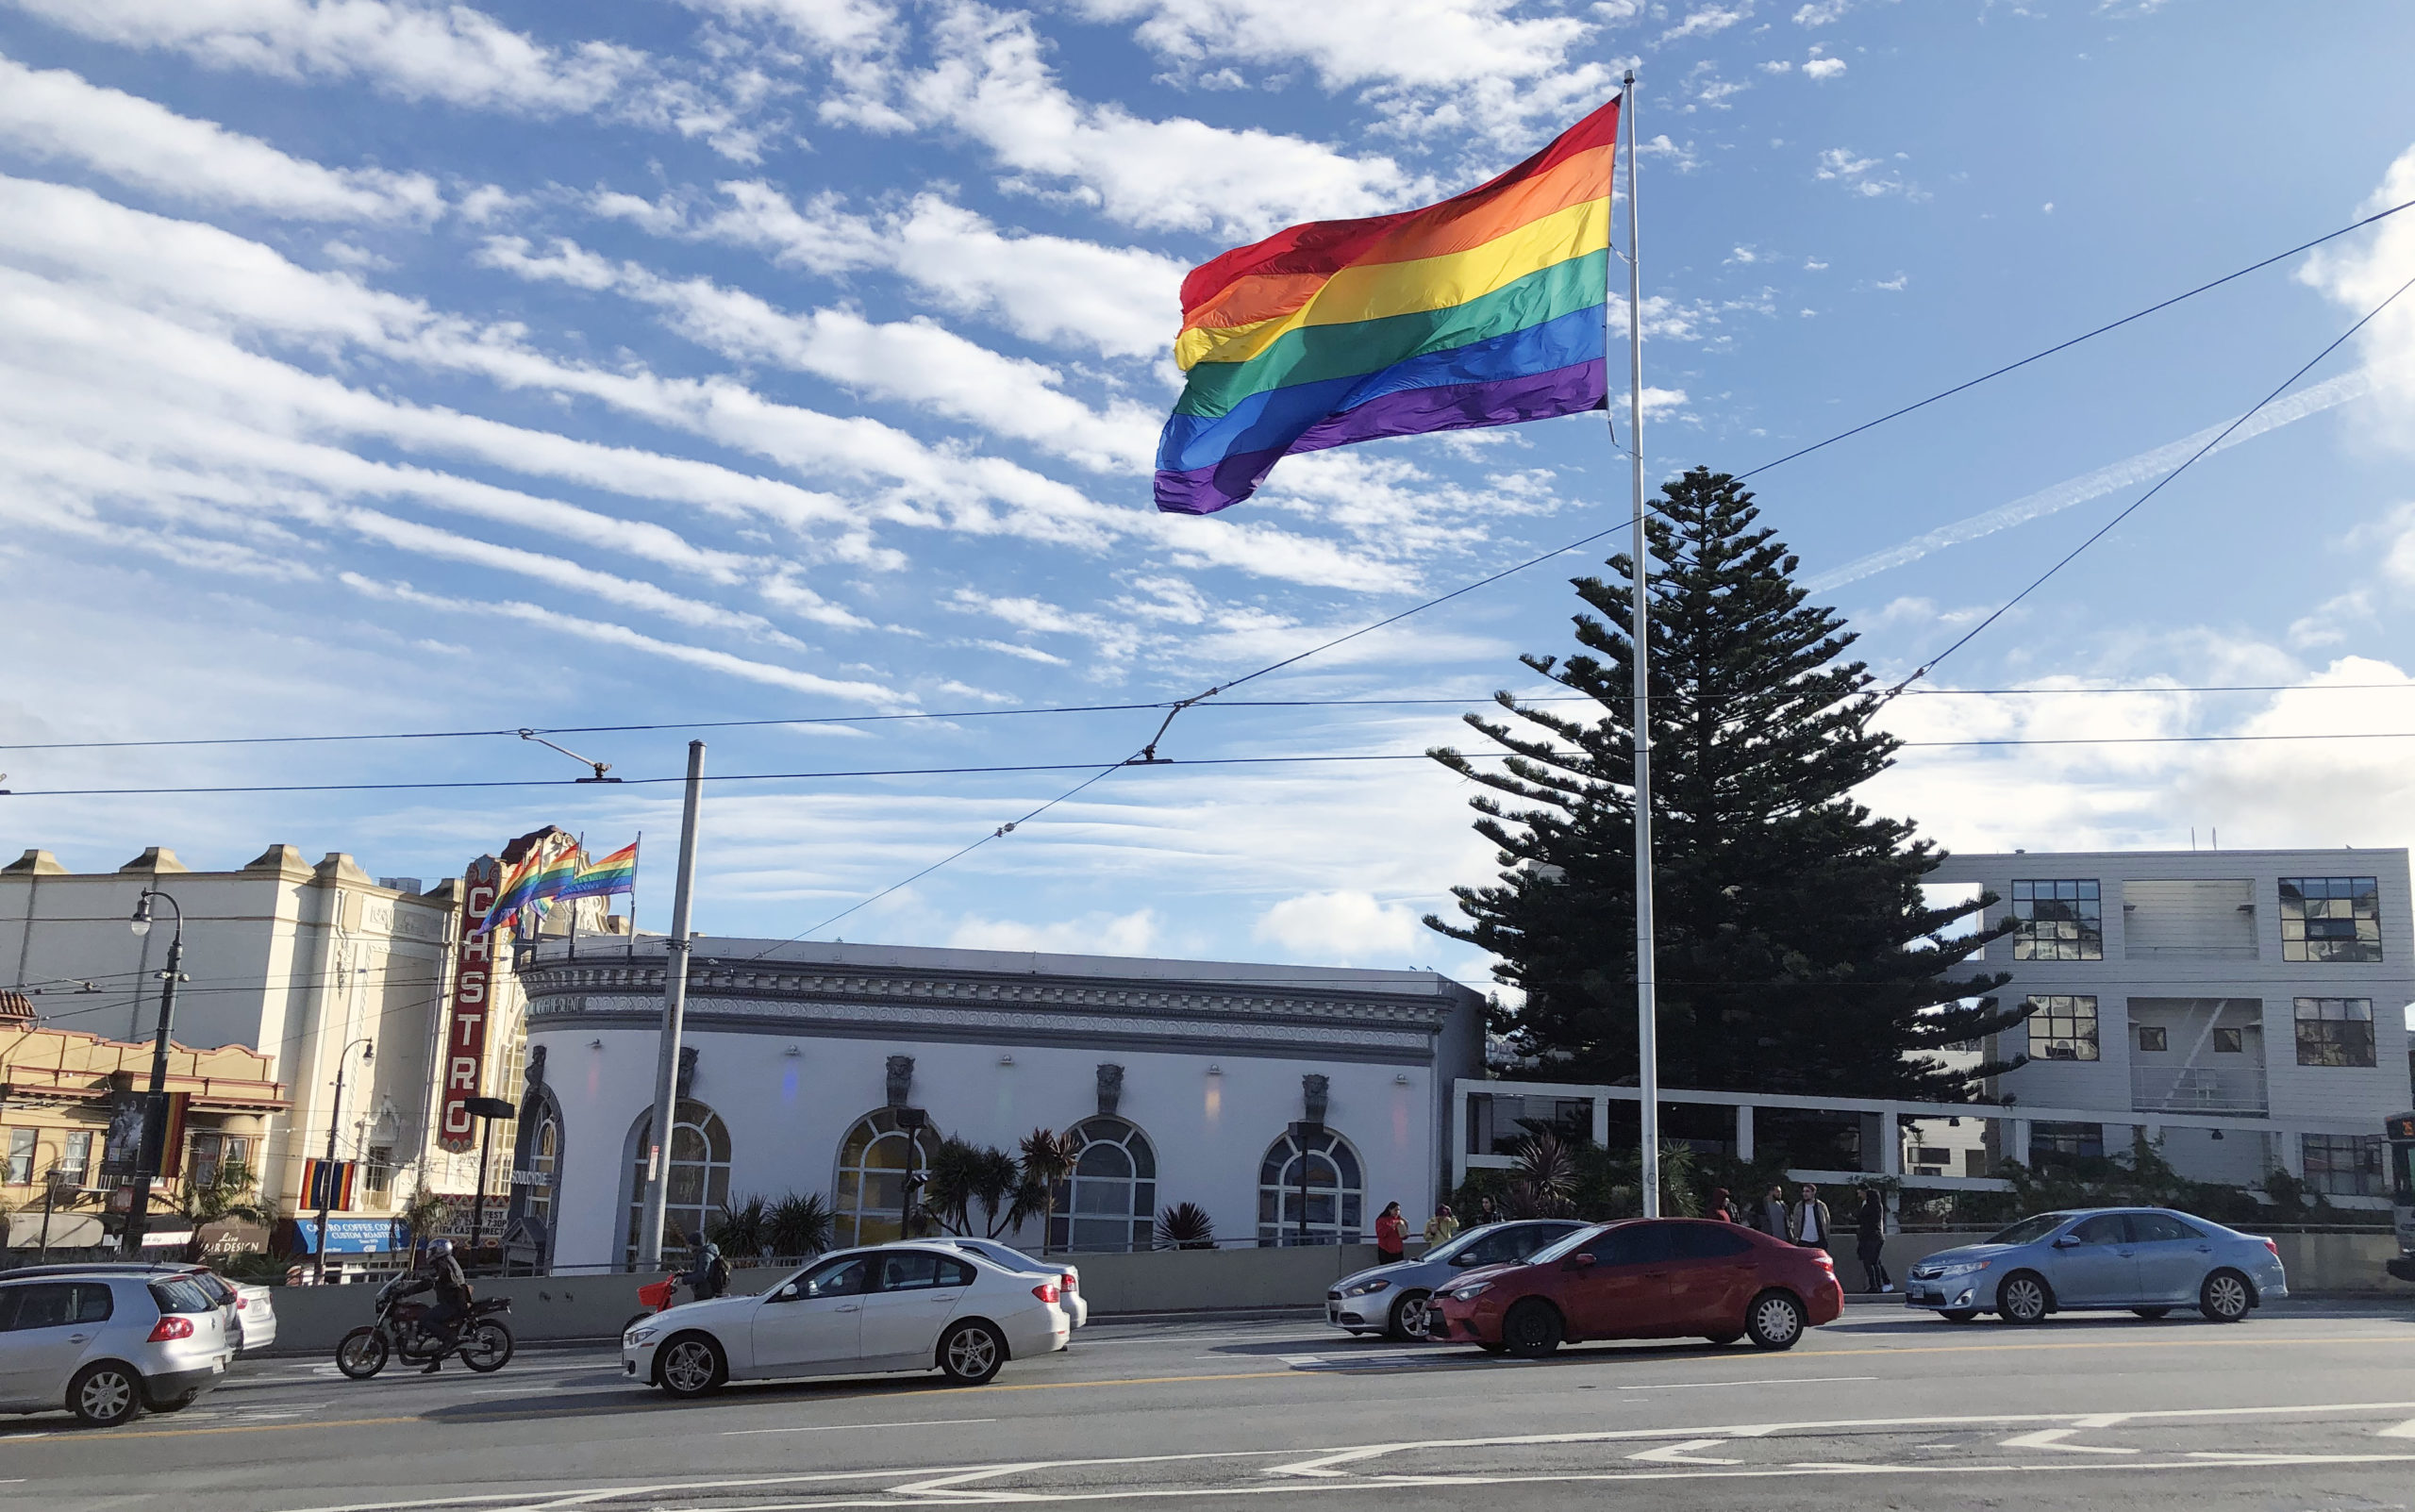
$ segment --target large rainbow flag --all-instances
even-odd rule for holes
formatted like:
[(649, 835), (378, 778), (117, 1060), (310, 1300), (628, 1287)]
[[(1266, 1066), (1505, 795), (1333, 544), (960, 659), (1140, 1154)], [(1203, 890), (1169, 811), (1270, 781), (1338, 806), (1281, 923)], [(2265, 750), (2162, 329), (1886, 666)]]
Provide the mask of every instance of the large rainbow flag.
[(1524, 162), (1482, 186), (1426, 208), (1358, 220), (1309, 223), (1226, 253), (1191, 272), (1181, 289), (1184, 321), (1174, 352), (1188, 382), (1161, 438), (1155, 491), (1161, 511), (1208, 514), (1250, 496), (1280, 457), (1379, 438), (1551, 418), (1606, 407), (1605, 339), (1610, 196), (1619, 102), (1613, 99)]
[(577, 870), (575, 874), (556, 895), (560, 902), (590, 896), (608, 896), (633, 893), (640, 844), (634, 843)]

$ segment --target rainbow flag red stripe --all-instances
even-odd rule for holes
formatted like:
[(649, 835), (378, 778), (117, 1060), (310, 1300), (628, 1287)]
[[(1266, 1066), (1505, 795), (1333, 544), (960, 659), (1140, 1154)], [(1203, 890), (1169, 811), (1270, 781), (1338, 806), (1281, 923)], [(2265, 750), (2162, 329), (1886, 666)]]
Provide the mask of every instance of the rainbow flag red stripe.
[(633, 892), (639, 847), (634, 843), (580, 869), (557, 895), (559, 900), (566, 901), (588, 896), (608, 896)]
[(1160, 440), (1155, 497), (1161, 511), (1208, 514), (1250, 496), (1280, 457), (1383, 437), (1524, 422), (1605, 407), (1605, 340), (1610, 196), (1619, 102), (1613, 99), (1518, 167), (1445, 203), (1392, 215), (1303, 224), (1220, 257), (1191, 272), (1181, 289), (1185, 321), (1174, 350), (1188, 381)]

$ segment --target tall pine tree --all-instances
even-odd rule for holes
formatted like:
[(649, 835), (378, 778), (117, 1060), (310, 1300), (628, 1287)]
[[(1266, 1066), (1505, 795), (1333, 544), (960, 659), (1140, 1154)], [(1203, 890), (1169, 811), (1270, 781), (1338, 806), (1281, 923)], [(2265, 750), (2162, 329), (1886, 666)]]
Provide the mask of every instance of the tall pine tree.
[[(1979, 1039), (2027, 1017), (1989, 996), (2007, 977), (1957, 972), (1991, 935), (1938, 936), (1982, 906), (1928, 907), (1919, 884), (1941, 857), (1907, 822), (1874, 816), (1851, 794), (1890, 764), (1899, 742), (1870, 725), (1879, 703), (1863, 662), (1840, 660), (1857, 638), (1790, 581), (1797, 564), (1733, 478), (1697, 468), (1666, 487), (1647, 536), (1653, 557), (1651, 697), (1660, 1073), (1664, 1086), (1957, 1100), (1994, 1066), (1958, 1072), (1920, 1053)], [(1495, 975), (1526, 994), (1511, 1027), (1525, 1048), (1566, 1072), (1617, 1082), (1636, 1077), (1630, 557), (1610, 557), (1613, 579), (1577, 578), (1576, 654), (1521, 656), (1529, 669), (1599, 703), (1594, 719), (1496, 696), (1514, 721), (1470, 714), (1467, 723), (1510, 755), (1478, 764), (1447, 748), (1431, 755), (1487, 791), (1474, 798), (1478, 831), (1499, 847), (1502, 879), (1492, 887), (1454, 889), (1465, 924), (1427, 917), (1427, 925), (1495, 954)]]

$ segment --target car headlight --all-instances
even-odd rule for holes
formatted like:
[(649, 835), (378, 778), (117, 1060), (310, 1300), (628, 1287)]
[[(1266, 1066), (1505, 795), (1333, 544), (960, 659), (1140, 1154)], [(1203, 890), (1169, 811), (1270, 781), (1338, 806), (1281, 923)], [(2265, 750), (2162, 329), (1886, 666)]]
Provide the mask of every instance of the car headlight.
[(1374, 1279), (1344, 1288), (1342, 1294), (1346, 1297), (1354, 1297), (1369, 1295), (1388, 1288), (1391, 1284), (1387, 1279)]
[(629, 1330), (625, 1336), (624, 1342), (625, 1346), (634, 1347), (641, 1346), (652, 1340), (660, 1330), (652, 1326), (641, 1326)]
[(1935, 1279), (1941, 1280), (1974, 1274), (1990, 1268), (1991, 1261), (1977, 1260), (1945, 1264), (1935, 1272)]
[(1465, 1302), (1473, 1300), (1491, 1289), (1491, 1284), (1488, 1282), (1480, 1282), (1453, 1290), (1449, 1295), (1455, 1300)]

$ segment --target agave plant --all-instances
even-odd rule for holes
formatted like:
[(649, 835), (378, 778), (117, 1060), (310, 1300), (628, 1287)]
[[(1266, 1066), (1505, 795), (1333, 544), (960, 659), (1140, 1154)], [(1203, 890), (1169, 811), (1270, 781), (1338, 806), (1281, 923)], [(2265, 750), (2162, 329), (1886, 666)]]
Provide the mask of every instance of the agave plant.
[(734, 1205), (725, 1204), (704, 1222), (705, 1236), (723, 1250), (727, 1256), (756, 1259), (768, 1253), (768, 1229), (773, 1206), (763, 1195), (756, 1193)]
[(1215, 1247), (1212, 1220), (1204, 1209), (1188, 1201), (1164, 1207), (1156, 1220), (1155, 1247), (1160, 1249), (1211, 1249)]
[(808, 1258), (830, 1248), (835, 1219), (823, 1195), (817, 1192), (801, 1195), (791, 1192), (771, 1205), (765, 1224), (764, 1238), (773, 1254), (791, 1258)]
[(1573, 1199), (1579, 1177), (1574, 1151), (1556, 1131), (1541, 1129), (1524, 1136), (1512, 1147), (1516, 1161), (1511, 1183), (1509, 1203), (1513, 1215), (1527, 1218), (1568, 1216), (1573, 1210)]

